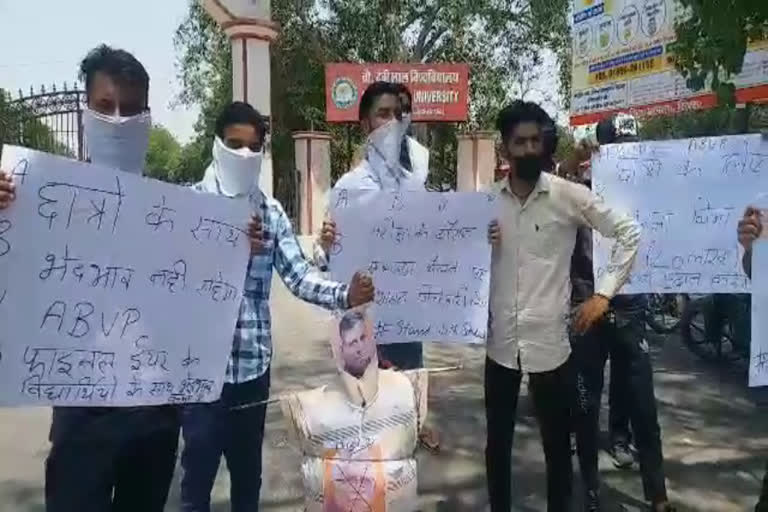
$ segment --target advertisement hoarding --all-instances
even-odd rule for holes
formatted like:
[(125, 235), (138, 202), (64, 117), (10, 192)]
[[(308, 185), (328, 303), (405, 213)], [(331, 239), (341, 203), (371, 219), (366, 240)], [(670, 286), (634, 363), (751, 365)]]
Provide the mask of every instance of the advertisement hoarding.
[[(718, 102), (715, 96), (709, 88), (696, 91), (687, 88), (685, 79), (676, 71), (669, 45), (675, 41), (674, 23), (681, 16), (682, 8), (675, 0), (573, 0), (573, 68), (572, 75), (571, 126), (592, 123), (610, 114), (621, 111), (640, 116), (671, 114), (714, 107)], [(736, 97), (738, 103), (768, 101), (768, 43), (764, 42), (751, 44), (745, 56), (742, 72), (732, 78), (737, 88)]]

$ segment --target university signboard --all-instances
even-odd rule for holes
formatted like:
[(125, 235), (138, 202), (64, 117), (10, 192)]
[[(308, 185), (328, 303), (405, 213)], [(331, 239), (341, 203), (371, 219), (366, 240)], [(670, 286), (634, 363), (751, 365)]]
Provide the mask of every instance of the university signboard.
[(358, 122), (358, 110), (360, 99), (366, 88), (372, 83), (382, 81), (401, 83), (407, 86), (413, 95), (413, 122), (462, 122), (468, 119), (469, 66), (465, 64), (375, 64), (328, 63), (325, 70), (326, 80), (326, 119), (330, 122)]

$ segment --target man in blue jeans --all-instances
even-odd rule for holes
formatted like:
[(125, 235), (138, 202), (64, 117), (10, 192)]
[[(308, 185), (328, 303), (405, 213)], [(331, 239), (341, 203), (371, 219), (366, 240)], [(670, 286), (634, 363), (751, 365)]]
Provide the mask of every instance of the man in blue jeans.
[(181, 508), (183, 512), (209, 512), (211, 492), (222, 454), (226, 459), (230, 475), (231, 511), (236, 512), (253, 512), (258, 510), (262, 465), (261, 461), (267, 398), (269, 394), (272, 347), (269, 301), (273, 267), (288, 288), (298, 299), (330, 309), (344, 309), (371, 302), (374, 292), (371, 277), (357, 273), (348, 285), (322, 279), (306, 259), (294, 234), (290, 221), (279, 203), (258, 189), (262, 150), (266, 127), (260, 114), (248, 104), (236, 101), (226, 108), (217, 119), (212, 161), (202, 181), (193, 187), (199, 191), (249, 200), (253, 210), (248, 232), (252, 247), (239, 315), (235, 328), (232, 351), (220, 400), (213, 403), (186, 406), (182, 414), (182, 431), (184, 443), (182, 458)]

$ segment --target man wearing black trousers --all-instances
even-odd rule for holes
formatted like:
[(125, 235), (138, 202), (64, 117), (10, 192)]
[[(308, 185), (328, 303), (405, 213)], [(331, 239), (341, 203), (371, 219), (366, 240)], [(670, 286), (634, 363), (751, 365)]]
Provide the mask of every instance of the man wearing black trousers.
[(628, 276), (639, 245), (640, 229), (632, 219), (614, 212), (585, 187), (541, 171), (550, 168), (555, 145), (546, 140), (554, 130), (553, 120), (535, 103), (516, 101), (499, 114), (497, 125), (501, 135), (506, 159), (511, 163), (508, 177), (494, 184), (491, 191), (496, 195), (500, 218), (489, 227), (489, 236), (493, 244), (488, 342), (485, 375), (485, 399), (487, 423), (486, 465), (491, 512), (511, 511), (511, 458), (517, 402), (523, 372), (529, 372), (531, 394), (540, 429), (547, 468), (548, 511), (552, 512), (569, 511), (572, 491), (572, 473), (570, 443), (570, 411), (575, 388), (570, 360), (569, 329), (570, 299), (569, 269), (578, 227), (588, 227), (618, 241), (610, 260), (616, 271), (600, 280), (596, 292), (580, 308), (573, 327), (583, 333), (604, 315), (614, 294), (619, 290)]
[[(585, 333), (573, 332), (571, 336), (572, 358), (575, 367), (577, 399), (574, 410), (578, 454), (585, 490), (584, 509), (589, 512), (600, 511), (599, 489), (600, 483), (598, 468), (599, 420), (605, 363), (609, 354), (611, 358), (611, 375), (610, 432), (614, 455), (620, 462), (628, 458), (630, 466), (633, 460), (629, 450), (630, 422), (638, 453), (645, 497), (650, 503), (652, 511), (668, 512), (674, 509), (668, 502), (664, 473), (660, 426), (658, 422), (653, 382), (653, 373), (648, 343), (645, 339), (645, 323), (646, 297), (642, 295), (618, 295), (611, 301), (608, 315)], [(571, 262), (572, 302), (576, 309), (591, 295), (594, 284), (592, 265), (592, 235), (589, 230), (579, 229)], [(597, 129), (600, 144), (630, 142), (637, 139), (636, 124), (630, 116), (619, 116), (619, 123), (614, 118), (599, 122)]]

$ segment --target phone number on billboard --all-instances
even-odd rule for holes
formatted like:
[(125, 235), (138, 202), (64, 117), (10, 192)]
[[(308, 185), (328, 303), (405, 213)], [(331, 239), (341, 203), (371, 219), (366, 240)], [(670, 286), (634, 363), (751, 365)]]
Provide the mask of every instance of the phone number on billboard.
[(594, 84), (632, 77), (650, 72), (660, 71), (662, 67), (662, 59), (655, 57), (646, 60), (630, 63), (599, 71), (590, 74), (589, 79), (589, 84)]

